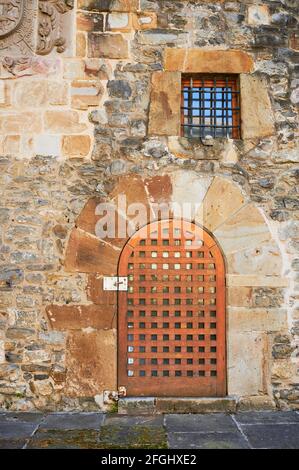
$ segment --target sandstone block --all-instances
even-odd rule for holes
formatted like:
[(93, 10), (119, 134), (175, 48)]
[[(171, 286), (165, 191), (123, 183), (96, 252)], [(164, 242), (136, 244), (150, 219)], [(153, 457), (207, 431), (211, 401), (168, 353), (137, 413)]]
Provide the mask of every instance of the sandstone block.
[(89, 106), (98, 106), (101, 97), (103, 92), (102, 86), (98, 82), (90, 80), (78, 80), (72, 82), (71, 95), (72, 98), (71, 103), (72, 107), (77, 109), (84, 110), (88, 109)]
[(72, 332), (69, 334), (66, 359), (67, 373), (65, 394), (70, 397), (93, 396), (100, 394), (105, 390), (116, 390), (116, 366), (117, 362), (116, 355), (116, 346), (117, 342), (115, 330), (102, 330), (95, 332)]
[(128, 58), (128, 43), (126, 39), (120, 34), (98, 33), (88, 33), (88, 57), (98, 58), (123, 59)]
[(150, 102), (149, 125), (149, 135), (180, 135), (180, 126), (181, 112), (180, 108), (181, 98), (180, 93), (181, 95), (181, 77), (179, 72), (154, 72), (152, 78), (151, 98)]
[(103, 14), (94, 12), (79, 11), (77, 14), (76, 22), (78, 31), (93, 32), (91, 31), (96, 32), (97, 31), (102, 32), (104, 27), (104, 18)]
[(53, 329), (61, 331), (78, 330), (86, 328), (101, 329), (109, 329), (115, 327), (116, 311), (116, 301), (114, 304), (90, 305), (77, 305), (73, 306), (65, 305), (50, 305), (46, 307), (46, 312), (50, 323)]
[(119, 32), (128, 32), (132, 30), (132, 16), (127, 13), (122, 13), (114, 12), (116, 13), (111, 13), (107, 15), (106, 24), (106, 30), (108, 31)]
[(34, 149), (36, 154), (39, 155), (47, 156), (52, 155), (59, 156), (61, 153), (61, 136), (51, 135), (39, 134), (35, 136), (34, 143)]
[(172, 194), (171, 201), (174, 205), (173, 210), (174, 214), (178, 216), (183, 214), (183, 218), (189, 220), (194, 220), (195, 215), (197, 212), (198, 208), (205, 196), (211, 183), (212, 179), (208, 177), (199, 177), (195, 172), (183, 170), (175, 172), (171, 175), (172, 189)]
[(248, 204), (244, 206), (236, 213), (229, 218), (214, 232), (215, 236), (226, 253), (230, 253), (239, 251), (249, 247), (258, 246), (258, 244), (266, 240), (270, 240), (271, 236), (265, 221), (260, 211), (256, 208), (254, 204)]
[(236, 253), (227, 254), (226, 259), (229, 274), (250, 274), (260, 276), (262, 275), (267, 276), (280, 276), (283, 265), (282, 256), (278, 246), (273, 240), (260, 243), (255, 247), (242, 250)]
[(258, 395), (266, 392), (265, 387), (265, 377), (269, 381), (267, 366), (267, 342), (264, 334), (257, 332), (234, 332), (228, 335), (227, 347), (228, 361), (228, 395)]
[(244, 204), (244, 197), (239, 188), (230, 181), (224, 178), (215, 177), (207, 192), (204, 199), (197, 212), (195, 220), (211, 231), (213, 231), (234, 213), (238, 211)]
[(4, 155), (10, 155), (8, 154), (14, 155), (19, 153), (21, 140), (20, 136), (16, 135), (9, 135), (4, 138), (2, 146), (2, 151)]
[(34, 112), (17, 112), (15, 113), (0, 114), (0, 131), (4, 134), (10, 134), (33, 133), (37, 133), (41, 132), (42, 126), (41, 114)]
[(78, 32), (76, 35), (76, 56), (79, 57), (84, 57), (86, 56), (87, 48), (87, 39), (85, 33)]
[(258, 308), (232, 307), (229, 306), (227, 310), (228, 318), (229, 330), (232, 335), (244, 332), (258, 331), (261, 332), (270, 332), (282, 330), (287, 322), (287, 311), (284, 309), (272, 308), (268, 309)]
[(63, 133), (74, 134), (82, 132), (87, 128), (86, 124), (79, 122), (79, 114), (75, 111), (71, 111), (67, 110), (63, 111), (58, 111), (46, 111), (44, 121), (46, 130), (51, 133), (56, 133), (61, 134)]
[(241, 130), (243, 139), (257, 138), (261, 138), (273, 135), (275, 131), (274, 122), (274, 118), (271, 104), (267, 89), (267, 85), (264, 79), (254, 75), (240, 74), (240, 81), (241, 103), (241, 111), (242, 123)]
[(64, 155), (71, 157), (80, 157), (89, 155), (91, 144), (91, 140), (90, 136), (86, 135), (71, 135), (69, 136), (63, 136), (62, 141), (62, 150)]
[(166, 71), (180, 71), (186, 73), (247, 73), (253, 70), (253, 60), (251, 56), (243, 51), (233, 50), (207, 50), (197, 49), (175, 48), (167, 48), (165, 52), (164, 67)]
[(65, 267), (66, 271), (77, 272), (95, 273), (99, 272), (104, 275), (116, 275), (117, 271), (117, 265), (120, 252), (117, 248), (110, 245), (85, 232), (78, 229), (74, 229), (71, 234), (67, 249), (65, 261)]

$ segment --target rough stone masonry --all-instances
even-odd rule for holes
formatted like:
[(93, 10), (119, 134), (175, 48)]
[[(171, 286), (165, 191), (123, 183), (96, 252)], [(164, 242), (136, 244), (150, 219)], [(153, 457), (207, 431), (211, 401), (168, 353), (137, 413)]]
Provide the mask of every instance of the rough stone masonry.
[[(228, 394), (236, 396), (240, 409), (263, 408), (299, 409), (299, 369), (298, 365), (299, 319), (298, 296), (299, 289), (298, 116), (299, 93), (298, 56), (298, 4), (296, 0), (237, 1), (209, 0), (35, 0), (0, 2), (2, 14), (0, 21), (0, 171), (1, 191), (0, 211), (1, 231), (0, 258), (0, 406), (10, 410), (96, 410), (104, 408), (103, 390), (117, 390), (117, 316), (115, 292), (102, 292), (102, 275), (117, 275), (117, 263), (124, 241), (100, 242), (93, 233), (96, 222), (95, 208), (98, 201), (110, 201), (125, 193), (130, 202), (143, 202), (149, 208), (153, 201), (195, 201), (202, 205), (200, 222), (215, 236), (223, 250), (227, 267), (227, 358)], [(241, 140), (215, 139), (211, 142), (195, 142), (180, 136), (180, 82), (182, 73), (226, 73), (240, 75), (242, 128)]]

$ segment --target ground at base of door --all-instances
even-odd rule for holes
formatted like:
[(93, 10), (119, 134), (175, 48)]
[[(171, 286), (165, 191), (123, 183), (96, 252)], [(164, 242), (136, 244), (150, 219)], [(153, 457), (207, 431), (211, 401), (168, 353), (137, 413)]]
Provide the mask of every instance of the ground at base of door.
[(45, 414), (41, 413), (5, 412), (0, 412), (0, 449), (7, 449), (86, 449), (243, 449), (282, 449), (299, 449), (299, 411), (259, 411), (230, 414), (221, 413), (203, 414), (165, 414), (150, 416), (130, 416), (115, 414), (93, 413), (57, 413)]

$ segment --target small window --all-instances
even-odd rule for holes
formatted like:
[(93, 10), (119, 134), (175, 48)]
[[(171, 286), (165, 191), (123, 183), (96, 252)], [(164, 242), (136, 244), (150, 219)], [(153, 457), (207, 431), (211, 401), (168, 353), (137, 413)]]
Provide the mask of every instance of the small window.
[(239, 79), (237, 75), (209, 75), (187, 74), (182, 76), (182, 95), (181, 124), (182, 136), (195, 139), (204, 138), (210, 136), (214, 138), (223, 138), (227, 137), (235, 139), (240, 139), (240, 96)]

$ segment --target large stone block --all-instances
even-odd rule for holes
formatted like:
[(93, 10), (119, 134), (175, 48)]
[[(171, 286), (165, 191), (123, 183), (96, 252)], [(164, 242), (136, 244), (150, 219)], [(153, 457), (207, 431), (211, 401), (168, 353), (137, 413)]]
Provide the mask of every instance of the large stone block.
[(72, 135), (68, 136), (63, 136), (62, 145), (63, 155), (71, 157), (78, 157), (87, 156), (89, 153), (91, 145), (91, 140), (90, 136), (86, 135)]
[(243, 332), (269, 332), (278, 331), (286, 327), (287, 321), (287, 311), (284, 309), (275, 308), (269, 309), (256, 308), (236, 307), (229, 307), (227, 308), (229, 335), (236, 335)]
[(152, 78), (151, 99), (150, 103), (149, 124), (149, 135), (180, 135), (180, 126), (181, 112), (180, 108), (181, 98), (181, 81), (180, 74), (176, 72), (154, 72)]
[(283, 263), (282, 256), (279, 248), (275, 241), (272, 240), (260, 243), (257, 246), (234, 253), (227, 254), (226, 258), (228, 271), (231, 274), (250, 274), (260, 276), (262, 275), (267, 276), (278, 276), (282, 274)]
[(9, 134), (32, 133), (40, 133), (42, 130), (42, 120), (40, 114), (32, 111), (33, 112), (21, 112), (9, 113), (1, 114), (0, 119), (0, 132), (4, 134)]
[(73, 272), (100, 273), (104, 275), (117, 275), (117, 264), (120, 253), (120, 249), (102, 241), (97, 238), (79, 229), (74, 229), (71, 234), (67, 248), (64, 266), (66, 271)]
[(227, 342), (228, 380), (228, 394), (241, 396), (252, 395), (257, 395), (267, 392), (265, 383), (269, 383), (268, 361), (267, 358), (268, 354), (267, 349), (268, 349), (267, 336), (259, 332), (248, 332), (235, 331), (230, 333), (230, 329)]
[(253, 60), (251, 56), (243, 51), (233, 50), (206, 50), (198, 49), (176, 48), (167, 48), (165, 54), (164, 67), (166, 71), (179, 71), (185, 73), (247, 73), (253, 71)]
[(125, 59), (128, 58), (128, 43), (126, 39), (120, 34), (98, 33), (88, 33), (88, 57), (95, 58)]
[(275, 132), (273, 112), (267, 88), (267, 84), (265, 80), (259, 76), (244, 74), (240, 74), (241, 111), (242, 123), (241, 130), (243, 139), (261, 138), (273, 135)]
[(173, 173), (171, 176), (172, 188), (172, 193), (171, 202), (174, 204), (173, 211), (176, 216), (180, 216), (183, 215), (183, 218), (187, 220), (193, 220), (198, 210), (198, 208), (205, 196), (211, 183), (212, 179), (209, 177), (200, 177), (194, 172), (181, 170)]
[(226, 220), (214, 233), (215, 236), (219, 242), (225, 253), (233, 253), (254, 246), (258, 246), (258, 243), (271, 239), (271, 235), (264, 219), (260, 211), (256, 208), (254, 204), (248, 204), (242, 207), (238, 212)]
[(60, 134), (64, 133), (71, 134), (75, 134), (83, 132), (88, 126), (84, 123), (79, 123), (79, 115), (76, 111), (72, 111), (68, 110), (60, 111), (52, 110), (54, 111), (46, 111), (45, 114), (44, 121), (46, 130), (51, 133), (56, 133)]
[(202, 203), (197, 212), (195, 220), (211, 231), (213, 231), (227, 219), (244, 205), (245, 199), (239, 188), (233, 183), (227, 179), (218, 177), (215, 177)]
[(115, 326), (116, 303), (112, 304), (107, 303), (100, 305), (50, 305), (46, 307), (46, 311), (50, 324), (54, 330), (79, 330), (84, 328), (105, 329), (109, 329)]
[(117, 362), (116, 355), (116, 330), (102, 330), (95, 332), (71, 332), (68, 339), (66, 359), (67, 375), (66, 380), (65, 395), (71, 397), (85, 397), (99, 395), (105, 390), (116, 390), (117, 385), (116, 380), (116, 366)]

